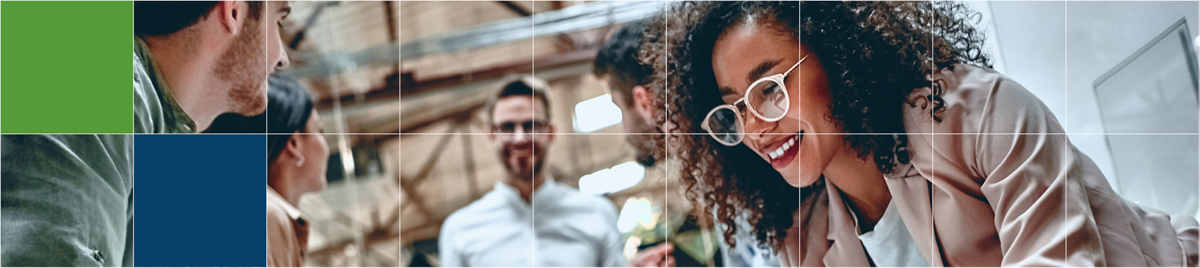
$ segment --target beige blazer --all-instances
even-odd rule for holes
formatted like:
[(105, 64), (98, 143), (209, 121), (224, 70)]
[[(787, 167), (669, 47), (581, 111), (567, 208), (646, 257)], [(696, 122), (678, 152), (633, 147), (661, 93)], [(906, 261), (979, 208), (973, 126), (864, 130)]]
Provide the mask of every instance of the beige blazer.
[(267, 191), (267, 267), (299, 267), (304, 266), (308, 237), (308, 225), (301, 215), (299, 210), (286, 201), (281, 195), (268, 186)]
[[(932, 86), (915, 90), (905, 105), (905, 120), (912, 161), (887, 176), (886, 182), (903, 220), (924, 257), (934, 266), (1197, 266), (1199, 225), (1192, 217), (1170, 215), (1130, 203), (1115, 193), (1093, 161), (1073, 147), (1061, 126), (1041, 101), (1014, 81), (992, 70), (974, 66), (958, 65), (953, 69), (938, 73)], [(826, 183), (825, 189), (803, 194), (799, 214), (800, 266), (870, 266), (837, 186)], [(930, 115), (934, 104), (927, 101), (926, 96), (943, 89), (944, 109)]]

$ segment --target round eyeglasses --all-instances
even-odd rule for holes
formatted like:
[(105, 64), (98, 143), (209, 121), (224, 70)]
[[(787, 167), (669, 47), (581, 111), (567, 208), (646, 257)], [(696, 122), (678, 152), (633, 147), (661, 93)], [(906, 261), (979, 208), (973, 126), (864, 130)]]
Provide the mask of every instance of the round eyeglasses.
[(790, 99), (784, 81), (785, 77), (798, 67), (811, 53), (803, 57), (784, 73), (768, 76), (760, 79), (751, 84), (745, 92), (745, 96), (730, 104), (719, 105), (710, 111), (702, 122), (701, 127), (720, 143), (729, 146), (740, 144), (744, 138), (744, 122), (742, 114), (743, 109), (748, 110), (755, 116), (767, 122), (774, 122), (783, 118), (790, 109)]

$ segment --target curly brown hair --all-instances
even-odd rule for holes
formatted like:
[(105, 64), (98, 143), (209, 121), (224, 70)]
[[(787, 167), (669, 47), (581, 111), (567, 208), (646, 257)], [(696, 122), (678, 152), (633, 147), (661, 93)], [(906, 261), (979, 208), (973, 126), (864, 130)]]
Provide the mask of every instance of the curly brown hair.
[[(744, 210), (760, 247), (780, 247), (787, 230), (794, 224), (792, 213), (798, 209), (801, 190), (810, 193), (815, 189), (798, 189), (787, 184), (780, 174), (745, 145), (725, 146), (715, 141), (699, 126), (711, 109), (724, 103), (716, 86), (711, 59), (714, 44), (726, 29), (751, 21), (794, 36), (820, 57), (829, 82), (832, 114), (828, 115), (845, 133), (888, 133), (892, 135), (846, 135), (844, 139), (864, 160), (871, 156), (880, 171), (890, 174), (897, 165), (908, 163), (907, 136), (902, 134), (905, 130), (902, 115), (903, 105), (917, 106), (904, 98), (914, 90), (933, 84), (929, 77), (934, 73), (961, 63), (991, 67), (989, 56), (983, 50), (984, 34), (973, 26), (981, 17), (959, 2), (896, 2), (750, 1), (744, 2), (696, 1), (673, 3), (669, 10), (648, 27), (640, 56), (643, 63), (655, 69), (648, 85), (661, 93), (661, 102), (670, 104), (659, 122), (675, 126), (668, 133), (684, 133), (671, 136), (669, 148), (687, 148), (673, 151), (681, 161), (680, 173), (697, 216), (708, 217), (714, 208), (716, 218), (729, 227), (723, 234), (727, 243), (736, 245), (732, 237), (738, 231), (734, 220)], [(941, 92), (935, 90), (922, 105), (935, 111), (942, 108)]]

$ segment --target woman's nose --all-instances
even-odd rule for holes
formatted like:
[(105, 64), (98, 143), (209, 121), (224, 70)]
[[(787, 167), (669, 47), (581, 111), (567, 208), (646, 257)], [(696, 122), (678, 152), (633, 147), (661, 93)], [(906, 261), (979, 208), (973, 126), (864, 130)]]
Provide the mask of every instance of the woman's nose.
[(756, 116), (752, 112), (748, 112), (743, 115), (745, 122), (745, 128), (744, 132), (747, 137), (745, 138), (751, 138), (756, 140), (760, 139), (775, 128), (777, 127), (777, 122), (768, 122)]

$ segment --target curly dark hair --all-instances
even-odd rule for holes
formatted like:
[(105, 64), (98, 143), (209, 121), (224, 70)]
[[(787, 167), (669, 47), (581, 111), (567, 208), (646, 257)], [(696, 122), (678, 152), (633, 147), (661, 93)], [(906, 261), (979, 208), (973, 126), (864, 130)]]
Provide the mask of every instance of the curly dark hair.
[(664, 102), (670, 104), (660, 123), (670, 122), (676, 128), (663, 131), (686, 134), (672, 136), (670, 147), (679, 148), (680, 172), (697, 215), (706, 217), (714, 207), (716, 218), (729, 227), (723, 234), (727, 243), (734, 245), (735, 217), (745, 210), (760, 247), (780, 247), (787, 230), (795, 223), (791, 213), (799, 208), (800, 190), (787, 184), (780, 174), (744, 144), (730, 147), (717, 143), (699, 125), (711, 109), (724, 103), (716, 85), (712, 63), (713, 46), (726, 29), (751, 21), (802, 40), (814, 55), (819, 55), (829, 81), (832, 114), (828, 115), (845, 133), (885, 133), (893, 135), (847, 135), (843, 138), (864, 160), (871, 156), (880, 171), (890, 174), (897, 165), (908, 163), (907, 136), (905, 132), (902, 115), (903, 105), (936, 111), (942, 108), (941, 92), (937, 88), (919, 104), (904, 99), (913, 90), (935, 84), (930, 79), (936, 71), (954, 68), (954, 64), (972, 64), (990, 67), (990, 59), (982, 49), (985, 34), (973, 27), (981, 17), (959, 2), (895, 2), (751, 1), (743, 2), (675, 2), (662, 18), (657, 18), (647, 30), (640, 57), (644, 64), (654, 67), (651, 88), (660, 91)]

